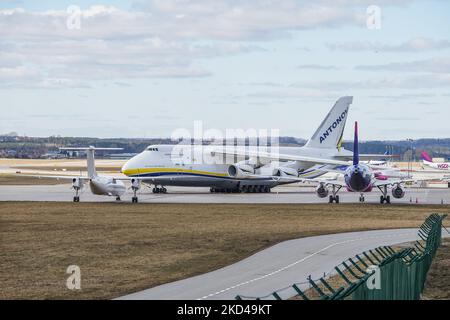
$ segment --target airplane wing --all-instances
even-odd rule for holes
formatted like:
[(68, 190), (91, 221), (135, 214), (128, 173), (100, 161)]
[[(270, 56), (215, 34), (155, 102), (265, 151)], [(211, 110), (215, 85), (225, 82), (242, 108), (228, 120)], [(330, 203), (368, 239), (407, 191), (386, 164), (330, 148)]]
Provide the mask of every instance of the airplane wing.
[[(84, 176), (68, 176), (70, 175), (62, 176), (51, 175), (33, 174), (20, 174), (22, 173), (16, 175), (19, 177), (26, 177), (42, 179), (50, 179), (63, 180), (67, 180), (80, 179), (84, 181), (89, 181), (92, 179), (91, 178)], [(146, 177), (122, 177), (104, 176), (118, 181), (140, 181), (147, 180), (145, 181), (153, 180), (152, 178)], [(255, 177), (257, 176), (256, 174)]]
[(254, 158), (265, 159), (271, 161), (295, 161), (308, 162), (312, 164), (323, 164), (339, 166), (348, 166), (350, 162), (345, 161), (330, 159), (319, 158), (303, 156), (291, 155), (278, 153), (274, 153), (258, 151), (235, 149), (225, 149), (223, 150), (216, 150), (211, 153), (215, 155), (237, 156), (245, 158)]
[[(17, 174), (17, 176), (22, 177), (29, 177), (41, 179), (50, 179), (63, 180), (67, 180), (80, 179), (84, 181), (89, 181), (92, 179), (86, 176), (80, 176), (58, 175), (50, 175), (28, 174)], [(124, 177), (104, 176), (118, 181), (136, 181), (151, 180), (151, 178), (129, 177)]]
[(29, 177), (43, 179), (48, 179), (67, 180), (72, 180), (77, 178), (79, 179), (86, 180), (90, 180), (90, 178), (86, 176), (76, 176), (60, 175), (62, 176), (54, 175), (49, 175), (29, 174), (16, 174), (17, 176), (22, 177)]
[[(392, 155), (376, 154), (360, 154), (360, 160), (363, 161), (375, 160), (388, 159), (392, 159), (393, 157)], [(351, 160), (352, 158), (352, 157), (340, 155), (335, 157), (342, 160)]]
[(389, 179), (384, 181), (380, 180), (378, 180), (372, 184), (375, 187), (392, 186), (407, 183), (412, 183), (422, 181), (427, 181), (425, 180), (406, 179), (395, 179), (389, 180)]
[(322, 179), (318, 178), (320, 179), (308, 179), (311, 180), (306, 182), (318, 183), (322, 185), (329, 186), (346, 187), (346, 183), (343, 181), (342, 181), (335, 179)]
[(344, 181), (337, 180), (336, 178), (332, 178), (328, 179), (324, 178), (299, 178), (287, 176), (277, 177), (279, 176), (269, 176), (272, 178), (276, 181), (284, 181), (284, 182), (288, 181), (294, 183), (296, 182), (301, 183), (316, 183), (326, 185), (333, 185), (343, 187), (347, 186), (346, 185)]
[[(343, 173), (347, 167), (351, 164), (350, 160), (345, 160), (331, 159), (311, 157), (278, 153), (267, 152), (261, 151), (245, 150), (237, 148), (226, 148), (224, 149), (218, 149), (212, 151), (212, 155), (238, 156), (245, 159), (250, 158), (264, 159), (270, 161), (294, 161), (305, 162), (313, 164), (323, 164), (327, 165), (340, 166), (340, 168), (334, 169), (327, 169), (323, 170), (332, 173)], [(374, 165), (367, 165), (374, 170), (381, 170), (387, 168)], [(381, 157), (378, 154), (377, 157)]]

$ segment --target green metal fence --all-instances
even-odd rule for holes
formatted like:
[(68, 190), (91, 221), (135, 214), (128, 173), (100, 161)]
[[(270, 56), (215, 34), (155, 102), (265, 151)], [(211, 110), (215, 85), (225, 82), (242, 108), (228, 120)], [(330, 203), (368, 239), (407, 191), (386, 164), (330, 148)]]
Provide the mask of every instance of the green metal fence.
[[(420, 228), (418, 233), (420, 240), (416, 241), (412, 247), (395, 251), (391, 246), (386, 246), (367, 251), (343, 262), (334, 268), (332, 272), (317, 280), (308, 279), (306, 282), (294, 284), (290, 287), (279, 290), (263, 297), (248, 297), (237, 295), (236, 300), (253, 299), (259, 300), (268, 299), (282, 300), (283, 292), (290, 291), (289, 297), (295, 296), (297, 300), (341, 300), (345, 299), (362, 300), (419, 300), (423, 291), (427, 275), (437, 251), (441, 244), (442, 223), (446, 215), (431, 214), (425, 221)], [(306, 284), (310, 284), (308, 290), (300, 290)]]

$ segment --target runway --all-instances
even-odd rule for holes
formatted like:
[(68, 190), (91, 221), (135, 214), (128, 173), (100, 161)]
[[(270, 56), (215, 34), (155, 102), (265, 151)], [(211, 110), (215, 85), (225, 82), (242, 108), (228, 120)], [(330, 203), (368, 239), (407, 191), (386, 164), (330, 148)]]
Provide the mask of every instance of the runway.
[[(211, 194), (208, 188), (180, 187), (168, 187), (168, 194), (153, 194), (147, 187), (143, 187), (140, 193), (138, 194), (140, 203), (223, 203), (264, 204), (302, 203), (306, 204), (315, 203), (327, 203), (328, 199), (322, 199), (318, 198), (313, 187), (308, 187), (293, 185), (289, 186), (280, 186), (272, 189), (272, 193), (252, 194), (240, 193), (242, 194)], [(57, 185), (53, 186), (0, 186), (0, 201), (45, 201), (68, 202), (72, 201), (74, 195), (70, 185)], [(450, 204), (450, 189), (444, 188), (407, 188), (405, 199), (392, 199), (392, 203), (443, 204)], [(86, 187), (81, 194), (81, 202), (116, 202), (114, 197), (100, 196), (92, 195), (88, 187)], [(339, 194), (342, 203), (357, 203), (359, 200), (359, 194), (343, 191)], [(366, 203), (379, 203), (380, 192), (375, 191), (366, 195)], [(130, 202), (132, 195), (130, 191), (121, 199), (125, 202)]]
[[(391, 245), (418, 240), (417, 229), (399, 229), (397, 230), (386, 230), (348, 233), (311, 237), (284, 242), (260, 252), (244, 260), (230, 266), (202, 275), (156, 287), (119, 298), (126, 300), (209, 300), (228, 300), (233, 299), (238, 295), (249, 297), (260, 297), (268, 295), (282, 288), (287, 288), (296, 283), (304, 283), (298, 286), (302, 289), (310, 287), (305, 282), (308, 276), (316, 279), (333, 270), (335, 266), (347, 259), (367, 250), (382, 246)], [(296, 295), (295, 291), (291, 288), (278, 292), (283, 299), (289, 298)], [(450, 236), (445, 231), (443, 235)]]

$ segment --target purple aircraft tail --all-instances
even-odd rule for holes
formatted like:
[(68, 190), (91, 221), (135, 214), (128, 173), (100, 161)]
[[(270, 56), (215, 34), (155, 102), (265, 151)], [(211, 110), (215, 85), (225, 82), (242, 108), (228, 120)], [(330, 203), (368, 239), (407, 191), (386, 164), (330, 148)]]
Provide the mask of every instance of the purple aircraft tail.
[(423, 151), (422, 154), (423, 161), (424, 160), (428, 162), (433, 162), (433, 161), (429, 155), (428, 156), (427, 152)]
[(355, 122), (355, 129), (354, 138), (353, 163), (355, 166), (359, 164), (359, 147), (358, 128), (358, 122)]

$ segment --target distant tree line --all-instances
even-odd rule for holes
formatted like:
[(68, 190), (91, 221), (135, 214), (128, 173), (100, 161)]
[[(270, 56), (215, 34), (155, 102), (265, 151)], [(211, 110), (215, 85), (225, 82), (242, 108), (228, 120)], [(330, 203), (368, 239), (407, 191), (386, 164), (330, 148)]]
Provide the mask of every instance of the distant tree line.
[[(106, 139), (83, 137), (68, 137), (54, 136), (42, 138), (40, 137), (23, 137), (8, 135), (0, 136), (0, 157), (29, 158), (39, 158), (50, 152), (57, 152), (60, 147), (82, 147), (91, 146), (110, 148), (122, 148), (124, 153), (137, 153), (141, 152), (150, 145), (157, 144), (175, 144), (180, 141), (173, 141), (168, 138), (153, 138), (149, 139), (139, 138), (132, 139), (124, 138), (112, 138)], [(412, 141), (369, 141), (361, 142), (360, 152), (367, 154), (381, 154), (388, 153), (395, 156), (399, 160), (420, 159), (421, 151), (426, 151), (434, 157), (450, 158), (450, 139), (421, 139)], [(303, 146), (307, 140), (291, 137), (280, 137), (280, 146)], [(353, 142), (344, 142), (342, 146), (350, 151), (353, 147)]]

